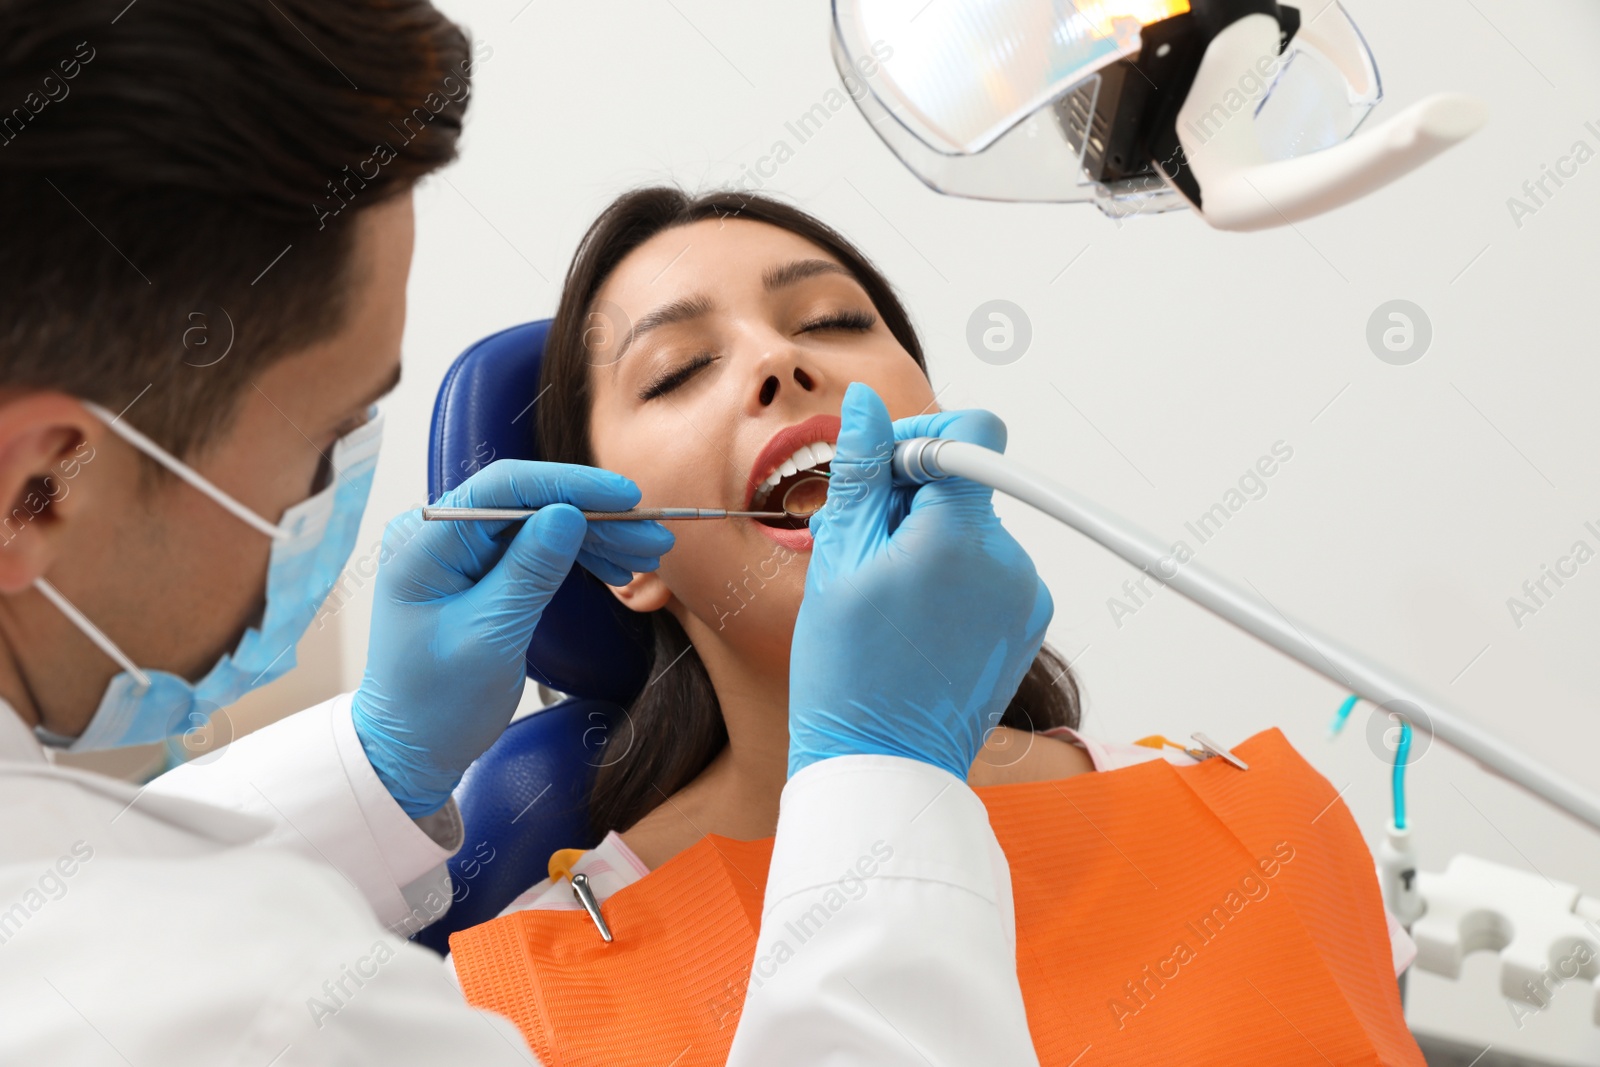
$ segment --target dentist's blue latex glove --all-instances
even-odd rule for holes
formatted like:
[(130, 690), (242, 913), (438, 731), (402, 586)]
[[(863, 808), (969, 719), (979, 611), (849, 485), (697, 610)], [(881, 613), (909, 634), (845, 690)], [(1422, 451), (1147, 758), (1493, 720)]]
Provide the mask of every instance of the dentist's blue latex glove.
[(904, 756), (938, 766), (964, 780), (987, 735), (998, 723), (1042, 643), (1054, 606), (1027, 553), (1003, 528), (992, 507), (992, 489), (958, 477), (911, 488), (892, 486), (890, 460), (894, 441), (919, 436), (949, 437), (1004, 451), (1006, 430), (996, 415), (980, 410), (944, 412), (891, 422), (882, 400), (863, 383), (851, 383), (846, 393), (826, 505), (809, 520), (815, 541), (793, 639), (790, 678), (790, 775), (821, 759), (850, 753)]
[(511, 522), (423, 522), (419, 511), (404, 513), (386, 527), (377, 579), (365, 677), (351, 704), (356, 732), (375, 771), (402, 808), (415, 819), (442, 808), (467, 767), (501, 735), (518, 705), (526, 678), (524, 655), (540, 616), (576, 561), (607, 584), (626, 584), (635, 572), (653, 571), (675, 538), (662, 524), (648, 520), (587, 523), (580, 510), (625, 510), (638, 504), (641, 492), (630, 479), (600, 468), (504, 459), (488, 466), (436, 502), (441, 506), (542, 508), (533, 518)]

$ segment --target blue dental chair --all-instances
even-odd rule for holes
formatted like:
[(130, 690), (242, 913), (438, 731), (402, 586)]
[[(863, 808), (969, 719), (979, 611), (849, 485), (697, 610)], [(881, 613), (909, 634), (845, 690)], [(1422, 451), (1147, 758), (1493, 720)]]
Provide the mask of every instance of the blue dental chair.
[[(625, 610), (596, 578), (575, 566), (545, 612), (525, 655), (529, 678), (570, 697), (512, 723), (498, 741), (471, 766), (454, 792), (465, 826), (465, 845), (449, 863), (454, 899), (447, 914), (412, 939), (444, 954), (450, 933), (492, 919), (520, 893), (546, 876), (548, 859), (557, 849), (598, 844), (587, 823), (587, 806), (601, 746), (614, 730), (627, 730), (623, 710), (644, 685), (650, 665), (651, 636), (646, 618)], [(486, 464), (502, 458), (537, 459), (536, 434), (540, 369), (549, 319), (508, 328), (472, 344), (451, 366), (437, 394), (430, 432), (427, 494), (432, 502)]]

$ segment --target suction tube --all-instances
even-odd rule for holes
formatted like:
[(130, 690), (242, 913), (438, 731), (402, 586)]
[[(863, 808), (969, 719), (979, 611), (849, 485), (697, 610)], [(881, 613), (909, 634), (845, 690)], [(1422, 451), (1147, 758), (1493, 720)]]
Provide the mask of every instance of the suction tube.
[(1213, 613), (1369, 702), (1402, 713), (1417, 732), (1428, 734), (1472, 758), (1490, 772), (1511, 781), (1596, 830), (1600, 830), (1600, 797), (1482, 730), (1385, 667), (1319, 633), (1191, 561), (1166, 569), (1159, 562), (1171, 556), (1163, 542), (1091, 501), (1019, 465), (1000, 454), (967, 442), (938, 438), (916, 438), (897, 443), (892, 462), (893, 475), (899, 483), (919, 485), (952, 475), (980, 482), (1035, 507), (1085, 535)]

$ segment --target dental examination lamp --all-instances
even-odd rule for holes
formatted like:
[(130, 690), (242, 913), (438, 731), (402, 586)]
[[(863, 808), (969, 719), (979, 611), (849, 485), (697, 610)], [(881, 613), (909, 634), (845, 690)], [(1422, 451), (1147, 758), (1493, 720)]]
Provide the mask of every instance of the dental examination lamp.
[(1267, 0), (950, 0), (833, 0), (835, 62), (858, 107), (897, 157), (928, 186), (947, 195), (1003, 201), (1092, 202), (1113, 218), (1190, 207), (1218, 230), (1249, 231), (1294, 223), (1354, 201), (1410, 172), (1478, 129), (1486, 116), (1482, 102), (1460, 94), (1433, 94), (1359, 136), (1355, 132), (1383, 94), (1372, 52), (1342, 5), (1330, 0), (1315, 13)]
[(1192, 560), (1177, 562), (1162, 541), (1091, 501), (1032, 472), (1004, 456), (971, 443), (941, 438), (917, 438), (897, 443), (891, 464), (896, 482), (915, 486), (952, 475), (973, 480), (1019, 499), (1079, 531), (1203, 607), (1367, 701), (1403, 718), (1418, 733), (1429, 734), (1473, 759), (1490, 772), (1516, 784), (1596, 830), (1600, 830), (1600, 797), (1482, 730), (1396, 674), (1278, 610), (1261, 597), (1238, 589)]

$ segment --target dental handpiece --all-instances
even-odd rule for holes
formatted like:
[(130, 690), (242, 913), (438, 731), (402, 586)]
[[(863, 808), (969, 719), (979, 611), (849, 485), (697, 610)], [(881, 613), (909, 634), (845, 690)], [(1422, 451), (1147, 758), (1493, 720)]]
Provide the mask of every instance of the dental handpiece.
[(891, 467), (893, 481), (902, 485), (919, 485), (952, 476), (939, 462), (939, 453), (947, 445), (952, 443), (952, 439), (927, 437), (920, 437), (897, 442), (892, 454)]

